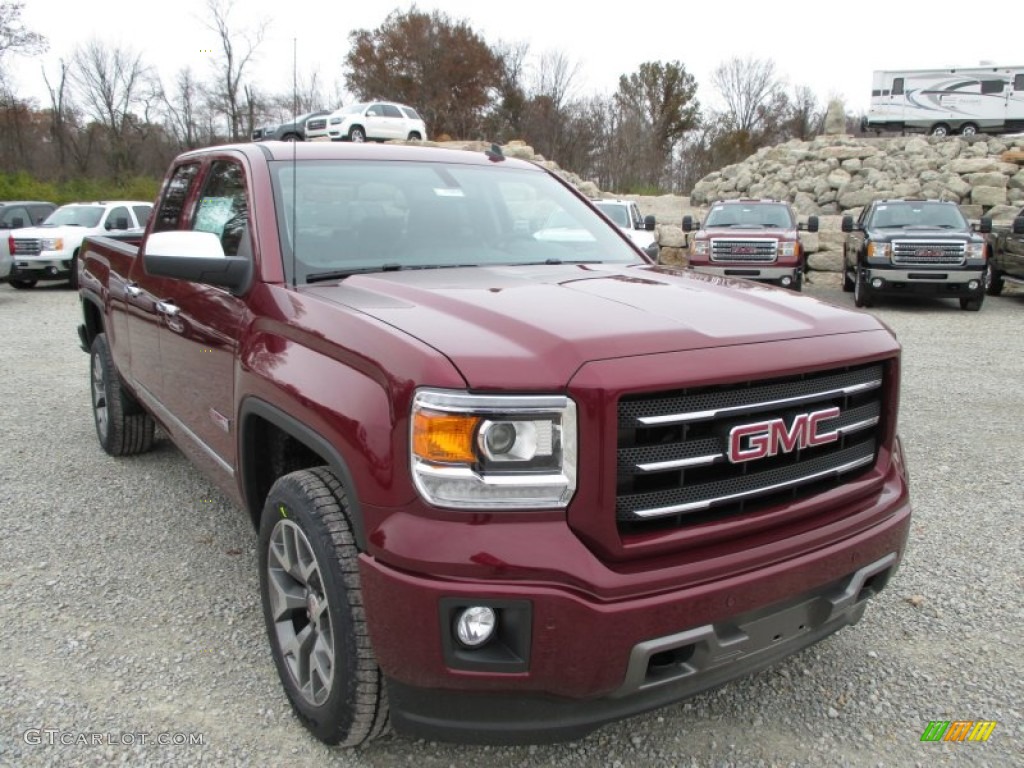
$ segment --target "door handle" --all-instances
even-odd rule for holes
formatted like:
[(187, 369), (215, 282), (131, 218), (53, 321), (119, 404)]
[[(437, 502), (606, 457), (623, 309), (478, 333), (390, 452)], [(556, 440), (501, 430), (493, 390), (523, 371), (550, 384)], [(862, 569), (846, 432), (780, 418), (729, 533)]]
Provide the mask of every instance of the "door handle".
[(176, 317), (180, 311), (180, 308), (172, 302), (158, 301), (155, 302), (155, 306), (157, 311), (170, 317)]
[(133, 298), (136, 298), (142, 294), (142, 289), (135, 283), (129, 283), (125, 285), (125, 290), (128, 295)]

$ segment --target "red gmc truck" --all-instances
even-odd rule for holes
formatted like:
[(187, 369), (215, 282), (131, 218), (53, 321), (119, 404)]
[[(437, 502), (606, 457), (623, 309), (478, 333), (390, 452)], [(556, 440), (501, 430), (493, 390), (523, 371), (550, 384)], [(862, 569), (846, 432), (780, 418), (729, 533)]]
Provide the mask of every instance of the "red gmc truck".
[(806, 270), (806, 255), (798, 234), (803, 228), (812, 233), (818, 231), (818, 217), (810, 216), (806, 225), (799, 222), (790, 204), (784, 201), (755, 199), (739, 199), (714, 202), (702, 226), (690, 216), (684, 216), (682, 226), (689, 240), (688, 265), (695, 271), (771, 283), (801, 292)]
[(155, 424), (250, 516), (257, 531), (262, 601), (272, 656), (297, 718), (326, 744), (357, 745), (386, 731), (466, 742), (515, 743), (575, 739), (610, 721), (661, 706), (771, 664), (860, 619), (870, 598), (884, 588), (904, 555), (910, 519), (907, 475), (896, 429), (900, 374), (898, 343), (877, 319), (785, 291), (657, 266), (568, 183), (537, 165), (490, 152), (398, 146), (271, 142), (197, 150), (174, 160), (140, 245), (100, 237), (88, 239), (80, 257), (81, 344), (90, 353), (92, 401), (99, 443), (114, 457), (140, 453), (153, 445)]

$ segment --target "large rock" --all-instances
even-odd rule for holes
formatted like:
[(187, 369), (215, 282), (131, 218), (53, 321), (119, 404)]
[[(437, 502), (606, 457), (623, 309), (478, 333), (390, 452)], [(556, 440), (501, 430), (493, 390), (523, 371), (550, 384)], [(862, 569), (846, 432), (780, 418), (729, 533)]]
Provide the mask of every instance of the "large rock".
[(841, 168), (837, 168), (827, 175), (826, 180), (830, 187), (838, 190), (849, 184), (852, 178), (851, 174), (847, 171)]
[(1019, 210), (1019, 206), (1003, 205), (996, 205), (984, 214), (996, 222), (1000, 222), (1004, 224), (1009, 224), (1016, 216)]
[(842, 254), (841, 250), (833, 250), (831, 251), (820, 251), (813, 253), (808, 256), (808, 268), (813, 271), (834, 272), (842, 272)]
[(825, 135), (840, 135), (846, 133), (846, 117), (844, 105), (842, 101), (838, 99), (832, 99), (828, 105), (825, 120), (824, 129)]
[(663, 225), (658, 227), (658, 239), (659, 245), (663, 248), (682, 248), (686, 246), (686, 236), (680, 226), (674, 225)]
[(841, 208), (845, 210), (851, 208), (864, 206), (876, 198), (876, 192), (870, 189), (859, 189), (840, 193), (837, 201)]
[(984, 172), (965, 175), (965, 180), (973, 187), (983, 186), (994, 187), (1007, 187), (1008, 179), (1005, 174), (998, 172)]
[(977, 186), (972, 188), (970, 200), (974, 205), (988, 206), (1005, 205), (1008, 201), (1007, 190), (1001, 187)]
[(980, 157), (964, 158), (962, 157), (951, 161), (948, 165), (948, 169), (956, 173), (963, 174), (970, 174), (996, 171), (998, 166), (998, 161), (992, 158), (986, 157)]

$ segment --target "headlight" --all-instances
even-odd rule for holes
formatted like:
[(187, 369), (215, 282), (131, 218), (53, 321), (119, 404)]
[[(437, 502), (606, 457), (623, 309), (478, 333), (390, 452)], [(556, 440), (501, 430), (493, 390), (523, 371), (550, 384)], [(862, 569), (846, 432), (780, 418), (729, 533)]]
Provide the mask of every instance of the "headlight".
[(456, 391), (420, 390), (414, 397), (411, 416), (411, 470), (417, 490), (426, 501), (440, 507), (471, 509), (557, 509), (566, 507), (575, 491), (577, 447), (575, 402), (564, 396), (526, 396), (476, 395)]
[(867, 254), (868, 258), (883, 258), (888, 259), (891, 254), (891, 244), (887, 242), (878, 243), (872, 242), (867, 243)]
[(41, 240), (41, 249), (48, 251), (61, 251), (64, 247), (62, 238), (45, 238)]
[(985, 255), (985, 243), (968, 243), (966, 249), (966, 258), (971, 259), (983, 259)]
[(329, 123), (332, 125), (337, 125), (341, 123), (343, 119), (344, 118), (338, 117), (333, 117), (335, 118), (330, 118)]
[(798, 251), (798, 244), (794, 241), (787, 242), (780, 242), (778, 248), (778, 254), (783, 257), (793, 257), (797, 255)]
[(708, 256), (709, 252), (709, 241), (705, 239), (706, 240), (693, 240), (693, 254), (696, 256)]

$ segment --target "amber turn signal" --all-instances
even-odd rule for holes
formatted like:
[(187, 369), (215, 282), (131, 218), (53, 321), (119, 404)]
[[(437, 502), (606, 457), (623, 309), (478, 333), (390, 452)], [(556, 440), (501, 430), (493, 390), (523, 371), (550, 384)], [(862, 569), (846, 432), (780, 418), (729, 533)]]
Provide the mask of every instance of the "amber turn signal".
[(426, 461), (471, 463), (478, 460), (473, 447), (477, 429), (481, 421), (481, 417), (465, 414), (458, 414), (421, 410), (414, 413), (413, 434), (413, 451), (418, 458)]

